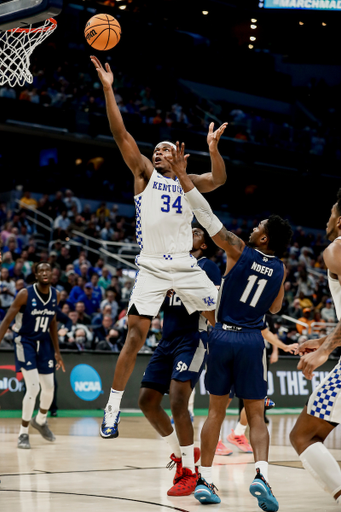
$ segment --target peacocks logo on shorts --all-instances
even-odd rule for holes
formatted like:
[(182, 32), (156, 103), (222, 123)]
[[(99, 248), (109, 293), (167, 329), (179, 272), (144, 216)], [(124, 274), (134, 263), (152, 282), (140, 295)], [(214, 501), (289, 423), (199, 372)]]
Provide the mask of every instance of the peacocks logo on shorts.
[(77, 396), (81, 399), (85, 401), (92, 401), (96, 399), (102, 392), (102, 385), (100, 377), (96, 370), (90, 366), (86, 364), (81, 364), (76, 366), (75, 366), (71, 372), (70, 379), (71, 385), (73, 390)]

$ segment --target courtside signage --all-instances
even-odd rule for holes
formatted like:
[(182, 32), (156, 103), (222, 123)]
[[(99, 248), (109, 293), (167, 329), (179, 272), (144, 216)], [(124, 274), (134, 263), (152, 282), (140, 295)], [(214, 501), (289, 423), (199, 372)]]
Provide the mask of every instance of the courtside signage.
[(102, 392), (102, 383), (100, 377), (98, 373), (94, 368), (89, 365), (85, 364), (81, 364), (74, 367), (71, 372), (70, 376), (70, 380), (71, 386), (74, 392), (81, 400), (88, 401), (92, 401), (96, 399)]
[[(22, 373), (17, 373), (16, 370), (15, 365), (4, 365), (0, 367), (0, 396), (1, 396), (8, 392), (21, 392), (24, 387), (24, 383)], [(15, 378), (10, 373), (8, 377), (7, 370), (16, 374)], [(3, 375), (3, 371), (5, 371), (5, 375)]]
[(341, 11), (341, 0), (260, 0), (259, 5), (261, 7), (272, 9), (295, 9), (316, 10)]

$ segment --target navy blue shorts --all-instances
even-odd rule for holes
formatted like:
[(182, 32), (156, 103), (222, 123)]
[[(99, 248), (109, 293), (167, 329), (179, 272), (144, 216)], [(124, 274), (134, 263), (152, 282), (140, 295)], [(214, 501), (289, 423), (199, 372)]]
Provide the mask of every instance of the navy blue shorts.
[(236, 396), (243, 399), (263, 399), (267, 394), (267, 376), (266, 351), (263, 338), (260, 330), (236, 332), (226, 331), (221, 328), (214, 328), (210, 334), (208, 342), (208, 351), (207, 368), (205, 380), (206, 388), (210, 394), (221, 396), (229, 394), (233, 385)]
[(39, 342), (29, 340), (21, 336), (18, 336), (14, 338), (15, 344), (15, 355), (16, 371), (19, 372), (23, 369), (29, 371), (37, 368), (39, 374), (49, 374), (54, 372), (55, 367), (54, 348), (51, 340)]
[(163, 394), (168, 393), (171, 380), (176, 380), (184, 382), (191, 381), (191, 387), (194, 388), (205, 365), (207, 354), (206, 350), (207, 346), (207, 332), (196, 332), (174, 338), (172, 341), (162, 340), (157, 347), (146, 369), (140, 386), (157, 390)]

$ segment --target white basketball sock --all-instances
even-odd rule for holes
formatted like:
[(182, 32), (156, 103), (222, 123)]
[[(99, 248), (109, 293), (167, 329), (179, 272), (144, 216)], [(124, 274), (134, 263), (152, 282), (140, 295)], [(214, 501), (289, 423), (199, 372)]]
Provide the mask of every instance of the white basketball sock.
[(317, 481), (324, 490), (333, 496), (341, 490), (341, 470), (337, 462), (322, 442), (318, 442), (309, 446), (305, 451), (301, 453), (300, 458), (304, 467)]
[(264, 461), (258, 461), (256, 462), (255, 463), (255, 468), (257, 471), (257, 467), (260, 471), (260, 472), (267, 482), (268, 482), (268, 462)]
[(42, 426), (43, 425), (46, 423), (47, 419), (47, 413), (42, 413), (39, 411), (35, 419), (38, 424)]
[(173, 430), (173, 432), (169, 435), (162, 438), (166, 441), (175, 457), (180, 458), (181, 458), (181, 451), (178, 439), (175, 430)]
[(180, 446), (182, 462), (182, 466), (187, 468), (191, 470), (193, 474), (195, 472), (194, 461), (194, 444), (190, 444), (192, 445), (184, 446)]
[(29, 427), (27, 427), (29, 426), (25, 427), (21, 425), (20, 427), (19, 436), (23, 434), (28, 434), (29, 432)]
[(201, 476), (207, 483), (211, 484), (213, 483), (212, 476), (212, 467), (209, 467), (199, 466), (199, 472)]
[(113, 410), (118, 412), (120, 409), (120, 405), (124, 391), (116, 391), (118, 390), (111, 389), (110, 396), (109, 394), (109, 399), (107, 405), (111, 405), (113, 409)]
[(238, 436), (245, 435), (245, 430), (246, 432), (247, 425), (242, 425), (239, 421), (234, 431), (234, 434)]

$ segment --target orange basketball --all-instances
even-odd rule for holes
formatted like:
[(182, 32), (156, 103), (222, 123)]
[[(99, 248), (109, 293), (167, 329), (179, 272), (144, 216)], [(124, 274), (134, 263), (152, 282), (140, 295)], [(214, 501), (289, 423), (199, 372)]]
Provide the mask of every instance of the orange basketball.
[(121, 34), (121, 27), (118, 21), (113, 16), (106, 14), (98, 14), (90, 18), (86, 24), (84, 33), (86, 40), (91, 47), (97, 50), (103, 51), (112, 49), (120, 40)]

